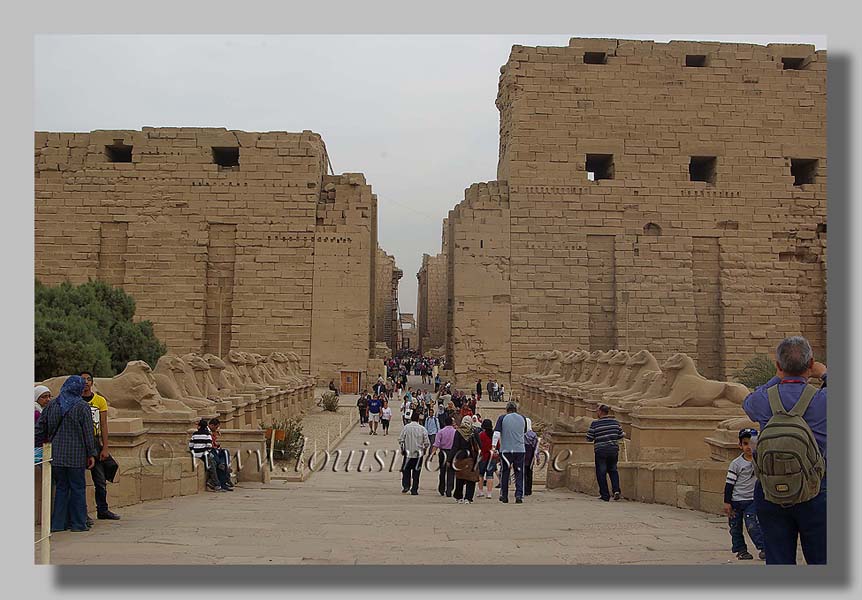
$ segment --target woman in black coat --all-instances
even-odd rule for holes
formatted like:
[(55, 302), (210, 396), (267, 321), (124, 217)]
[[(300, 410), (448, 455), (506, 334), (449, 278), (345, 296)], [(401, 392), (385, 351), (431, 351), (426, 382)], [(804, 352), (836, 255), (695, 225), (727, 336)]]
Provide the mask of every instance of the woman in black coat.
[(480, 443), (472, 425), (472, 419), (469, 415), (461, 419), (461, 424), (454, 435), (452, 449), (452, 459), (455, 470), (456, 483), (453, 496), (458, 503), (472, 503), (479, 474), (476, 466), (480, 453)]

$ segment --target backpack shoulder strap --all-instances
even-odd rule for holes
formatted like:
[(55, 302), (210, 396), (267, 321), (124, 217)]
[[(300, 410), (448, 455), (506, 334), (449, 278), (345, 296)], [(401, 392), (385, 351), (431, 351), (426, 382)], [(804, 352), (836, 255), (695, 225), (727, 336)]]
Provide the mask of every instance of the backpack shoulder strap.
[(767, 389), (767, 393), (769, 402), (773, 415), (778, 414), (786, 414), (787, 412), (782, 405), (778, 389), (780, 384), (777, 384)]
[(805, 388), (796, 404), (789, 412), (790, 415), (802, 417), (805, 413), (818, 389), (809, 384)]

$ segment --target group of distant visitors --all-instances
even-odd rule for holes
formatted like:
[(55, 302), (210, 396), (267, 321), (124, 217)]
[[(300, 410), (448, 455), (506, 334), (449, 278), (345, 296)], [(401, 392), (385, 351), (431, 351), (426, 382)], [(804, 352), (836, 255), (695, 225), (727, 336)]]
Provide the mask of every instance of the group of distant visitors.
[(436, 393), (441, 383), (439, 371), (445, 367), (445, 359), (428, 357), (409, 351), (404, 351), (386, 361), (387, 379), (401, 383), (402, 387), (406, 387), (408, 374), (412, 374), (421, 378), (423, 384), (434, 384)]
[[(785, 338), (776, 349), (776, 376), (750, 393), (744, 401), (743, 410), (761, 429), (745, 428), (738, 432), (740, 455), (729, 464), (724, 493), (724, 511), (728, 519), (732, 551), (740, 561), (754, 559), (746, 545), (743, 528), (747, 530), (760, 558), (768, 564), (796, 564), (797, 542), (808, 564), (826, 564), (826, 366), (814, 360), (811, 346), (803, 336)], [(438, 494), (472, 504), (478, 482), (478, 497), (491, 497), (493, 487), (499, 488), (498, 501), (508, 503), (510, 480), (514, 474), (514, 494), (516, 504), (531, 494), (532, 474), (538, 443), (530, 419), (518, 414), (516, 404), (510, 401), (494, 426), (488, 418), (480, 421), (475, 413), (475, 402), (481, 399), (482, 386), (480, 379), (470, 400), (459, 399), (463, 409), (455, 406), (451, 396), (438, 395), (437, 406), (421, 392), (408, 389), (405, 395), (406, 412), (402, 404), (402, 416), (406, 424), (398, 438), (402, 454), (401, 485), (403, 494), (418, 494), (423, 461), (439, 456)], [(625, 433), (607, 405), (600, 404), (585, 437), (594, 444), (596, 477), (601, 501), (620, 500), (622, 496), (618, 469), (619, 443)], [(808, 383), (810, 377), (823, 381), (819, 389)], [(500, 482), (493, 486), (498, 465)]]
[[(497, 383), (496, 379), (489, 379), (485, 386), (489, 400), (493, 402), (502, 402), (505, 398), (505, 385)], [(481, 401), (483, 388), (481, 379), (477, 380), (475, 396)]]
[[(114, 481), (119, 466), (109, 453), (108, 434), (108, 404), (104, 397), (93, 391), (93, 375), (86, 370), (68, 377), (61, 387), (59, 395), (54, 399), (49, 388), (42, 385), (34, 387), (35, 433), (34, 437), (35, 463), (42, 463), (42, 445), (50, 441), (52, 448), (51, 466), (53, 494), (51, 532), (70, 530), (76, 532), (88, 531), (95, 524), (87, 511), (85, 473), (89, 469), (94, 488), (97, 519), (119, 520), (120, 516), (110, 510), (107, 497), (107, 481)], [(52, 502), (50, 498), (42, 498), (43, 502)]]
[[(518, 414), (515, 402), (508, 403), (506, 414), (499, 417), (495, 426), (490, 419), (481, 419), (481, 415), (460, 413), (472, 412), (467, 402), (458, 410), (451, 400), (445, 402), (442, 398), (428, 408), (417, 408), (410, 413), (409, 421), (402, 430), (399, 439), (403, 462), (401, 470), (402, 494), (419, 494), (419, 481), (424, 462), (438, 458), (438, 492), (441, 497), (454, 498), (458, 504), (472, 504), (475, 497), (491, 498), (495, 487), (500, 490), (497, 500), (508, 504), (510, 482), (513, 478), (515, 503), (523, 503), (523, 498), (532, 494), (533, 469), (537, 453), (538, 441), (530, 419)], [(498, 484), (494, 485), (499, 466)]]

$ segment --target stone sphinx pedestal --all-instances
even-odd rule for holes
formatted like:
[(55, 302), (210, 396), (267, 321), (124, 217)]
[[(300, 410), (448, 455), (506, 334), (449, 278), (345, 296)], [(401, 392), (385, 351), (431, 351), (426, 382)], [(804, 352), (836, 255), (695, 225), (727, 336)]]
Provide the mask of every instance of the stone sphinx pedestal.
[(546, 488), (550, 489), (568, 486), (567, 476), (568, 466), (573, 463), (594, 462), (594, 443), (586, 440), (586, 432), (551, 431), (548, 435), (550, 446), (549, 452), (550, 456), (547, 466)]
[(258, 429), (224, 429), (220, 431), (219, 444), (230, 452), (232, 464), (231, 468), (237, 477), (237, 481), (242, 482), (248, 481), (253, 482), (269, 483), (271, 475), (270, 467), (266, 460), (265, 431)]
[(759, 430), (759, 425), (751, 421), (746, 416), (732, 421), (732, 427), (730, 428), (719, 426), (705, 438), (705, 442), (709, 448), (709, 455), (712, 460), (726, 464), (738, 457), (741, 452), (739, 448), (739, 444), (738, 433), (740, 429), (749, 428)]
[(630, 461), (663, 462), (673, 462), (709, 458), (711, 453), (710, 447), (704, 441), (716, 428), (721, 421), (744, 415), (741, 408), (734, 409), (718, 408), (686, 408), (638, 407), (631, 411), (631, 442), (628, 449)]

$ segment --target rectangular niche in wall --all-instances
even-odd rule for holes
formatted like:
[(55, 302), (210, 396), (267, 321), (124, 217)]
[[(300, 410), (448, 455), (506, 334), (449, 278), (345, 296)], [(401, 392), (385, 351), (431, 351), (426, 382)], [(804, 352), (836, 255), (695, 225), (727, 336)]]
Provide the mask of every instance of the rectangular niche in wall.
[(818, 164), (818, 159), (811, 159), (791, 158), (791, 174), (794, 179), (793, 186), (798, 186), (815, 183)]
[(236, 225), (211, 223), (208, 227), (208, 238), (206, 273), (206, 313), (204, 335), (204, 351), (222, 357), (231, 347), (231, 325), (233, 316), (232, 307), (234, 282), (236, 235)]
[(100, 239), (98, 273), (98, 279), (116, 287), (123, 287), (125, 278), (125, 257), (127, 252), (128, 234), (128, 222), (102, 222), (100, 228)]
[(717, 158), (714, 156), (692, 156), (690, 159), (689, 171), (690, 181), (700, 181), (715, 185), (716, 182), (717, 164)]
[(587, 270), (589, 303), (588, 314), (590, 349), (616, 349), (616, 304), (615, 271), (615, 235), (587, 235), (587, 249), (588, 259)]
[(699, 372), (706, 377), (714, 379), (722, 377), (723, 347), (723, 332), (721, 302), (720, 271), (720, 254), (719, 239), (715, 237), (693, 237), (692, 242), (692, 278), (697, 336), (697, 352), (696, 363)]
[(586, 154), (585, 169), (587, 173), (588, 180), (592, 181), (596, 181), (604, 179), (614, 179), (615, 172), (614, 161), (614, 156), (611, 154)]
[(239, 156), (240, 152), (238, 147), (212, 147), (213, 162), (218, 165), (219, 170), (239, 170)]

